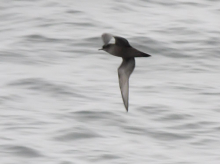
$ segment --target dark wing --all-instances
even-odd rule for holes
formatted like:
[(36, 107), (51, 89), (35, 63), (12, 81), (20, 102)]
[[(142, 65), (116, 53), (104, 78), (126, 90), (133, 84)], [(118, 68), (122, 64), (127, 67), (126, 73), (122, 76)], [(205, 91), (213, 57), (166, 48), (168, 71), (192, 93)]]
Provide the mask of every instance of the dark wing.
[(131, 47), (128, 41), (124, 38), (117, 36), (113, 36), (115, 39), (115, 44), (119, 46), (127, 47)]
[(119, 83), (120, 88), (122, 97), (124, 104), (125, 107), (128, 112), (128, 106), (129, 90), (129, 78), (135, 67), (135, 59), (133, 58), (123, 58), (123, 62), (122, 63), (118, 69)]

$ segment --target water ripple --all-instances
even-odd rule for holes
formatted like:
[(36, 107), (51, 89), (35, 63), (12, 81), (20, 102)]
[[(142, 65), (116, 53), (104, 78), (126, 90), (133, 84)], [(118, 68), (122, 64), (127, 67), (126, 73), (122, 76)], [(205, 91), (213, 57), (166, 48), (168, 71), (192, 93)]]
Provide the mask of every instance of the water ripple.
[(27, 78), (29, 79), (24, 79), (18, 80), (14, 82), (11, 82), (7, 85), (12, 86), (16, 86), (28, 89), (33, 90), (37, 92), (39, 92), (39, 91), (44, 93), (48, 93), (54, 96), (67, 96), (67, 97), (71, 96), (80, 98), (85, 97), (85, 96), (75, 92), (78, 92), (74, 89), (65, 85), (55, 84), (47, 81), (43, 79), (35, 78)]
[(34, 158), (43, 157), (43, 156), (40, 152), (35, 149), (25, 146), (21, 145), (23, 146), (16, 145), (18, 146), (12, 145), (14, 146), (3, 146), (5, 147), (5, 151), (6, 153), (10, 153), (16, 156), (23, 157)]

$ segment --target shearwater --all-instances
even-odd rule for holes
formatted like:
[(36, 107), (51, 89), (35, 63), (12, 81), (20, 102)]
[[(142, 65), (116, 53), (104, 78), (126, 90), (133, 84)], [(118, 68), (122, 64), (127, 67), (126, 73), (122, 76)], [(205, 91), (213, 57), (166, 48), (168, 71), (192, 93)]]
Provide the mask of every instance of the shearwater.
[[(150, 57), (151, 55), (144, 53), (132, 47), (126, 39), (118, 36), (114, 36), (114, 35), (108, 33), (104, 33), (103, 35), (102, 33), (102, 39), (104, 43), (104, 44), (100, 50), (103, 50), (115, 56), (122, 57), (123, 60), (121, 65), (119, 66), (118, 70), (119, 84), (123, 101), (127, 112), (128, 112), (128, 108), (129, 104), (128, 102), (129, 96), (129, 78), (135, 67), (135, 57)], [(115, 40), (115, 44), (111, 44), (110, 41), (113, 37)]]

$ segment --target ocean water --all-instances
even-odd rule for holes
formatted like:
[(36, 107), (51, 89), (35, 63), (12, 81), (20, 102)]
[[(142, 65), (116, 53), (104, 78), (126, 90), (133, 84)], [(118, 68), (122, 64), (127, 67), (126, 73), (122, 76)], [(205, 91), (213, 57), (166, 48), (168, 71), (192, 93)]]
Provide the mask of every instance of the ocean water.
[[(220, 164), (220, 18), (220, 1), (214, 0), (196, 0), (192, 1), (180, 0), (167, 1), (159, 0), (130, 0), (126, 1), (106, 0), (85, 1), (65, 0), (61, 1), (55, 0), (30, 0), (1, 0), (0, 5), (0, 126), (0, 164), (19, 164), (23, 163), (34, 164), (87, 164), (91, 163), (104, 164), (127, 164), (131, 163), (144, 164)], [(121, 63), (122, 59), (97, 50), (103, 45), (100, 36), (105, 32), (127, 38), (132, 46), (153, 56), (149, 58), (136, 58), (136, 67), (130, 78), (129, 112), (127, 113), (124, 107), (119, 89), (117, 69)]]

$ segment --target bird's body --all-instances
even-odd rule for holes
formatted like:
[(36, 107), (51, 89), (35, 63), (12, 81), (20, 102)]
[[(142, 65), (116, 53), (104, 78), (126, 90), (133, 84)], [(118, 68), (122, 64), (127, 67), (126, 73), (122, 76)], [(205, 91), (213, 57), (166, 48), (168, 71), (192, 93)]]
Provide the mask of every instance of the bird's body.
[(132, 47), (124, 47), (113, 44), (108, 44), (109, 47), (107, 51), (106, 52), (110, 53), (112, 55), (124, 58), (139, 57), (149, 57), (149, 55), (139, 51), (139, 50), (136, 49)]
[[(104, 44), (101, 50), (103, 50), (107, 52), (112, 55), (119, 57), (122, 57), (123, 60), (122, 63), (118, 69), (119, 84), (123, 101), (126, 109), (128, 112), (128, 108), (129, 88), (129, 78), (135, 67), (135, 61), (134, 57), (150, 57), (151, 55), (144, 53), (132, 47), (126, 39), (118, 36), (114, 36), (110, 34), (105, 33), (103, 34), (102, 35), (102, 39), (104, 43)], [(112, 38), (113, 36), (115, 39), (115, 44), (109, 44), (109, 43)]]

